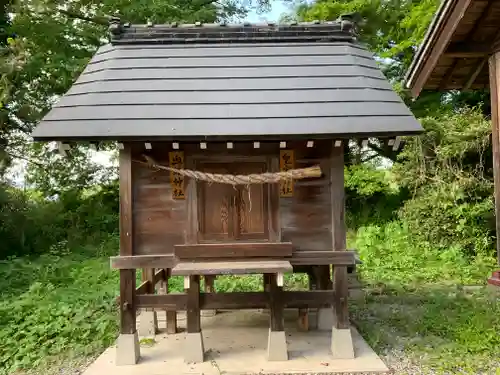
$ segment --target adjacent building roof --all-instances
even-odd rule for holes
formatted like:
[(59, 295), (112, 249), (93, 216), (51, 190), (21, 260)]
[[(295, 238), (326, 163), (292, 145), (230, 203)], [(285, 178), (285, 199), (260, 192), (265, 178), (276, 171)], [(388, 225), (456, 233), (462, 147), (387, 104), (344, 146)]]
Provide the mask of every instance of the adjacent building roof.
[(492, 51), (497, 50), (495, 46), (500, 29), (500, 2), (496, 0), (443, 0), (408, 71), (405, 84), (411, 91), (413, 96), (418, 96), (422, 90), (479, 89), (489, 88), (489, 77), (487, 60)]
[(418, 133), (422, 128), (379, 69), (371, 53), (357, 42), (355, 27), (348, 19), (335, 22), (280, 25), (201, 25), (128, 25), (114, 19), (110, 27), (111, 43), (100, 48), (76, 82), (40, 123), (32, 134), (36, 140), (164, 139), (169, 140), (286, 138), (301, 137), (319, 138), (334, 135), (350, 136), (363, 135), (398, 135)]

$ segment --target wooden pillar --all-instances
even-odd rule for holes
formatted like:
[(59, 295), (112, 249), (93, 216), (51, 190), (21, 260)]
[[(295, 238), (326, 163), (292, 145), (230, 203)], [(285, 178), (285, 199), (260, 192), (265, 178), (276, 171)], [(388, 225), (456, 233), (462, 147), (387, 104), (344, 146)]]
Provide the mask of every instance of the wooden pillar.
[[(175, 310), (166, 310), (166, 324), (167, 334), (176, 334), (177, 332), (177, 311)], [(171, 269), (165, 269), (165, 291), (167, 295), (169, 292), (169, 281), (171, 273)]]
[(276, 278), (274, 274), (271, 274), (268, 276), (269, 280), (270, 302), (270, 325), (271, 331), (284, 331), (284, 319), (283, 312), (284, 308), (282, 298), (282, 287), (278, 287)]
[[(335, 358), (354, 358), (354, 353), (352, 339), (349, 322), (348, 305), (348, 288), (347, 267), (343, 266), (335, 266), (333, 274), (335, 294), (334, 305), (334, 320), (332, 330), (332, 340), (331, 347), (332, 353)], [(334, 251), (346, 251), (345, 203), (344, 184), (344, 141), (340, 147), (332, 147), (330, 176), (331, 180), (331, 199), (332, 221), (332, 246)]]
[[(117, 354), (116, 361), (117, 365), (128, 365), (137, 363), (140, 354), (139, 349), (138, 337), (136, 327), (136, 306), (135, 301), (136, 279), (136, 269), (122, 269), (120, 272), (120, 334), (117, 344)], [(125, 143), (123, 149), (119, 152), (120, 206), (120, 256), (130, 256), (134, 255), (133, 246), (133, 216), (132, 167), (131, 148), (129, 143)]]
[[(216, 276), (214, 275), (205, 275), (204, 278), (204, 291), (207, 293), (211, 293), (215, 292), (214, 284), (215, 282)], [(203, 310), (202, 312), (202, 316), (205, 317), (211, 317), (215, 316), (217, 311), (214, 309), (210, 309), (212, 310)]]
[(497, 260), (500, 267), (500, 51), (496, 51), (489, 59), (489, 76), (490, 86), (491, 108), (492, 136), (493, 163), (494, 181), (495, 213), (496, 218), (497, 256)]
[[(158, 323), (157, 314), (154, 308), (144, 308), (140, 309), (139, 322), (139, 327), (138, 332), (141, 337), (154, 337), (158, 329)], [(155, 268), (143, 268), (141, 276), (142, 281), (149, 281), (147, 290), (144, 292), (147, 294), (154, 294), (156, 285), (155, 284)]]
[(184, 355), (186, 363), (198, 363), (204, 361), (204, 349), (203, 340), (201, 332), (200, 300), (200, 276), (194, 275), (189, 277), (189, 287), (187, 293), (187, 333), (185, 343), (185, 351)]
[(268, 340), (268, 360), (273, 361), (283, 361), (288, 359), (287, 344), (284, 329), (284, 314), (283, 292), (282, 287), (277, 284), (277, 274), (268, 274), (267, 277), (269, 281), (269, 289), (270, 321), (270, 326)]

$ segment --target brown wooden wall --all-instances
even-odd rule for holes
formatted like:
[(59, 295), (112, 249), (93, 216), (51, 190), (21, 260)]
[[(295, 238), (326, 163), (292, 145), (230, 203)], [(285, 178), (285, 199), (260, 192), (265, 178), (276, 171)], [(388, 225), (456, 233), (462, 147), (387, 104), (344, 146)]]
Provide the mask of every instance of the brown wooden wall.
[[(300, 250), (332, 250), (329, 174), (329, 156), (331, 152), (331, 141), (316, 141), (313, 148), (307, 148), (305, 142), (288, 143), (288, 148), (294, 150), (296, 168), (320, 164), (323, 172), (323, 177), (318, 179), (295, 181), (293, 197), (276, 198), (278, 191), (277, 186), (272, 187), (269, 202), (270, 209), (278, 214), (271, 218), (269, 233), (272, 241), (291, 241)], [(185, 199), (173, 200), (169, 172), (155, 170), (133, 161), (132, 166), (132, 184), (133, 202), (134, 254), (164, 254), (173, 253), (175, 244), (185, 243), (189, 228), (188, 221), (188, 195)], [(261, 142), (261, 148), (254, 150), (252, 141), (242, 144), (234, 144), (234, 150), (227, 150), (225, 143), (218, 145), (208, 142), (206, 150), (200, 150), (199, 144), (187, 145), (180, 144), (180, 149), (185, 152), (185, 168), (191, 168), (197, 164), (192, 161), (202, 158), (206, 160), (221, 160), (222, 154), (240, 162), (264, 155), (269, 159), (269, 168), (274, 171), (279, 170), (279, 143), (266, 144)], [(145, 150), (144, 143), (137, 143), (132, 146), (132, 159), (143, 161), (143, 154), (151, 156), (160, 164), (168, 165), (168, 154), (171, 150), (171, 143), (152, 143), (152, 150)], [(188, 193), (188, 185), (186, 180), (186, 196)], [(274, 190), (275, 198), (271, 197)]]
[[(186, 225), (186, 215), (185, 200), (178, 200), (172, 199), (172, 192), (169, 171), (156, 171), (147, 166), (132, 161), (132, 187), (134, 203), (133, 207), (134, 231), (134, 254), (160, 254), (173, 253), (173, 245), (184, 243), (184, 229)], [(172, 150), (167, 147), (169, 145), (159, 145), (148, 151), (148, 155), (152, 156), (158, 163), (168, 165), (168, 152)], [(144, 144), (142, 143), (133, 148), (133, 160), (144, 160), (141, 155), (146, 153), (144, 149)]]
[(290, 144), (290, 148), (294, 149), (295, 159), (295, 168), (301, 168), (320, 164), (323, 174), (321, 178), (308, 179), (295, 181), (293, 197), (287, 198), (280, 198), (280, 218), (283, 241), (291, 241), (296, 249), (316, 251), (321, 250), (332, 250), (331, 221), (330, 167), (331, 142), (327, 141), (315, 142), (314, 148), (306, 148), (304, 144)]

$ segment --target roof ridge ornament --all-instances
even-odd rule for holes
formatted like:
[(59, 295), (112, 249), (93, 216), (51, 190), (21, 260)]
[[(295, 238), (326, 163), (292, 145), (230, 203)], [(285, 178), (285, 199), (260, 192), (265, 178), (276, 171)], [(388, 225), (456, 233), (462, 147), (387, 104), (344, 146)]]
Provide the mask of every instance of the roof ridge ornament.
[(337, 22), (341, 23), (340, 24), (342, 32), (343, 31), (350, 31), (354, 34), (358, 35), (358, 28), (359, 24), (363, 22), (363, 18), (359, 12), (353, 12), (351, 13), (342, 14), (337, 18)]
[(110, 39), (119, 39), (121, 34), (123, 33), (123, 25), (121, 21), (120, 16), (117, 12), (115, 15), (109, 17), (109, 22), (108, 31)]

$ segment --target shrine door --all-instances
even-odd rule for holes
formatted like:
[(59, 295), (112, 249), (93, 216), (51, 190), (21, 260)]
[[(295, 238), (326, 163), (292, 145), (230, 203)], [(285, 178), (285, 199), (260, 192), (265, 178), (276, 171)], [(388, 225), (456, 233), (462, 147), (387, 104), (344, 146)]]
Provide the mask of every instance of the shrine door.
[[(199, 238), (200, 242), (214, 242), (225, 241), (229, 242), (240, 241), (268, 241), (268, 185), (258, 184), (235, 186), (224, 184), (200, 182), (198, 186), (198, 200)], [(212, 173), (225, 174), (242, 174), (261, 173), (266, 171), (266, 163), (240, 163), (236, 164), (212, 163), (205, 163), (200, 166), (203, 171)]]

